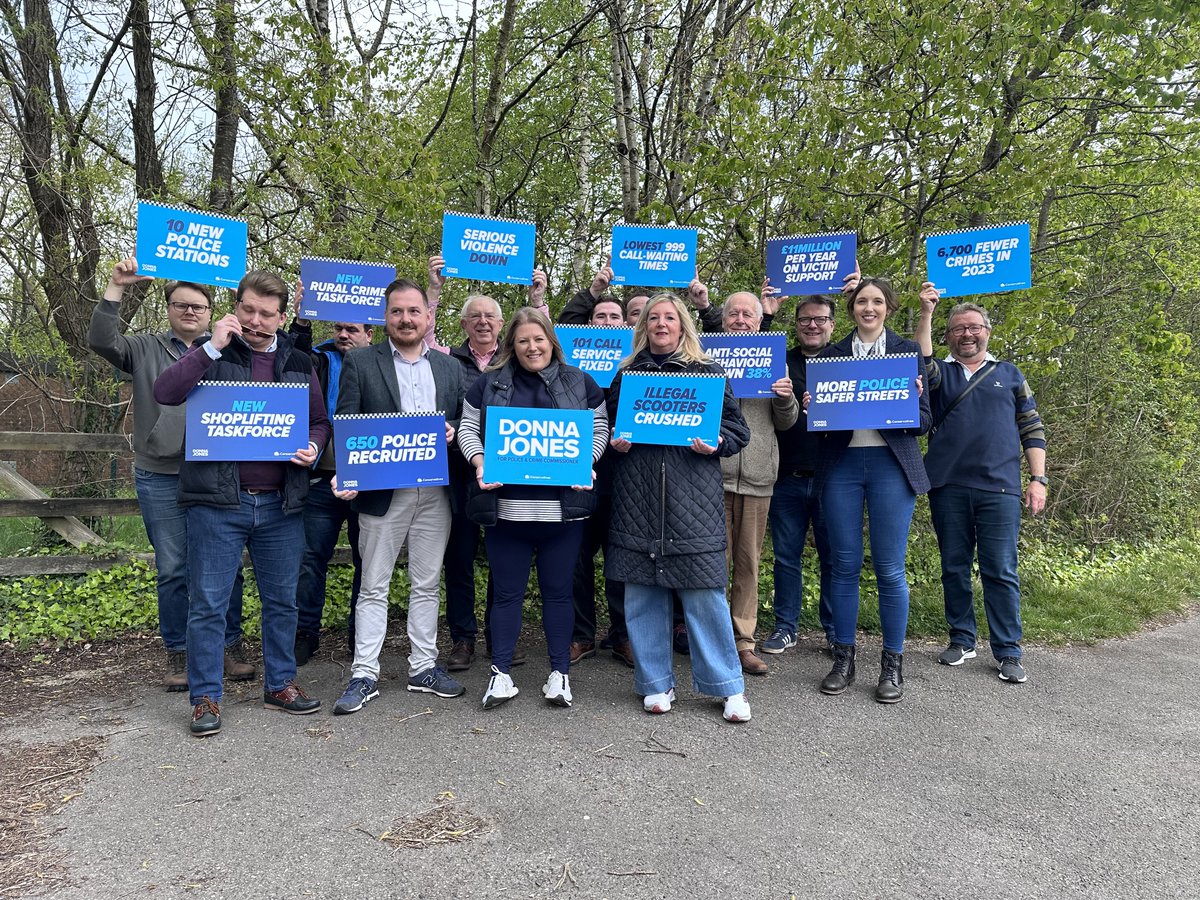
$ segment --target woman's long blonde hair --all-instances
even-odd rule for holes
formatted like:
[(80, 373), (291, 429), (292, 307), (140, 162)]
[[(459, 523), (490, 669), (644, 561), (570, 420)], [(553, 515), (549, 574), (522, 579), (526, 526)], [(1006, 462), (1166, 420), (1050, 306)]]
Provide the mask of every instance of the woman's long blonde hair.
[(679, 346), (672, 356), (686, 363), (709, 363), (713, 360), (705, 353), (700, 344), (697, 329), (690, 310), (678, 296), (667, 291), (653, 296), (642, 310), (635, 326), (632, 351), (630, 356), (621, 361), (619, 368), (626, 368), (648, 345), (647, 331), (650, 311), (657, 305), (668, 302), (674, 306), (681, 324), (681, 336)]
[(488, 367), (488, 371), (498, 370), (514, 358), (516, 331), (521, 325), (530, 324), (537, 325), (545, 334), (551, 347), (551, 360), (560, 364), (565, 362), (565, 356), (552, 324), (541, 310), (530, 307), (523, 307), (516, 311), (508, 325), (492, 363)]

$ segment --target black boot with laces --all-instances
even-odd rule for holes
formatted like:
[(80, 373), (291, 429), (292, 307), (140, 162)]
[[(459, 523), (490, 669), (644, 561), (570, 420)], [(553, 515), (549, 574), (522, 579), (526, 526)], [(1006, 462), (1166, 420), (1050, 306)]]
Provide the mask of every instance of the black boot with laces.
[(833, 659), (833, 666), (830, 672), (820, 684), (820, 692), (829, 695), (837, 695), (845, 691), (855, 678), (855, 664), (856, 648), (854, 644), (841, 644), (835, 643), (830, 646)]
[(896, 703), (901, 701), (903, 696), (902, 654), (883, 649), (881, 656), (881, 672), (877, 688), (875, 692), (875, 699), (881, 703)]

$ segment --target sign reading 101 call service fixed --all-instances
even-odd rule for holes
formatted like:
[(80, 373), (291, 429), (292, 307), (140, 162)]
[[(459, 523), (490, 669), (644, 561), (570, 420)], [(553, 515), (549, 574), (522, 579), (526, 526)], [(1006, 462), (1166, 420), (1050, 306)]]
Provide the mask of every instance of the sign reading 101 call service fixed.
[(610, 386), (621, 360), (630, 355), (633, 342), (633, 329), (624, 327), (570, 325), (555, 325), (555, 332), (562, 346), (567, 363), (577, 367), (592, 376), (599, 387), (606, 388)]
[(484, 447), (483, 480), (488, 483), (558, 486), (590, 486), (592, 482), (592, 465), (594, 414), (589, 410), (567, 410), (492, 406), (487, 409)]
[(623, 285), (685, 288), (695, 279), (698, 235), (697, 229), (668, 226), (634, 225), (624, 223), (614, 226), (612, 234), (612, 285)]
[(935, 285), (941, 297), (954, 297), (1031, 288), (1030, 228), (1027, 221), (998, 226), (931, 234), (926, 237), (927, 279)]
[(299, 310), (299, 318), (326, 321), (375, 325), (385, 322), (385, 289), (396, 277), (395, 265), (382, 263), (362, 262), (316, 257), (302, 257), (300, 271), (304, 291)]
[(753, 332), (745, 333), (701, 334), (701, 345), (707, 354), (724, 368), (735, 397), (742, 398), (775, 397), (771, 385), (777, 380), (786, 376), (786, 336), (780, 332)]
[(695, 437), (710, 446), (716, 446), (719, 438), (726, 377), (714, 374), (661, 374), (650, 372), (632, 372), (623, 374), (620, 381), (618, 407), (613, 436), (635, 443), (690, 447)]
[(444, 412), (335, 415), (333, 419), (335, 456), (339, 489), (360, 491), (448, 485), (447, 447), (445, 438), (446, 422)]
[(185, 425), (185, 459), (204, 461), (286, 461), (309, 444), (309, 385), (250, 382), (201, 382), (187, 397)]
[(845, 278), (856, 271), (857, 235), (853, 232), (794, 235), (767, 240), (766, 269), (771, 286), (784, 296), (793, 296), (840, 292)]
[(247, 223), (242, 219), (139, 200), (137, 209), (136, 254), (139, 274), (235, 289), (247, 270)]
[(532, 285), (536, 230), (535, 223), (485, 216), (477, 216), (446, 212), (443, 218), (442, 246), (441, 250), (445, 263), (443, 274), (449, 277), (498, 283)]
[(808, 431), (825, 431), (910, 428), (919, 426), (919, 401), (915, 380), (919, 373), (920, 357), (916, 354), (899, 354), (867, 359), (854, 359), (845, 357), (811, 358), (806, 363), (806, 379), (811, 398), (806, 417)]

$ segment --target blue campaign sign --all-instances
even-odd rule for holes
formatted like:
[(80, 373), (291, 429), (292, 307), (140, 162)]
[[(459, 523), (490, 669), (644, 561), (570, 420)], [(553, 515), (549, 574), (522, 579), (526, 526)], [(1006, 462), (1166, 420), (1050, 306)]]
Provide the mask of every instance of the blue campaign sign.
[(304, 291), (298, 314), (303, 319), (375, 325), (385, 322), (385, 288), (397, 277), (394, 264), (362, 262), (316, 257), (302, 257), (300, 271)]
[(612, 285), (624, 285), (685, 288), (695, 279), (698, 235), (697, 229), (668, 226), (634, 225), (624, 223), (614, 226), (612, 234)]
[(786, 357), (786, 336), (781, 332), (754, 332), (750, 333), (707, 333), (701, 335), (701, 344), (706, 353), (724, 368), (735, 397), (742, 398), (758, 398), (775, 396), (771, 389), (772, 382), (787, 376)]
[(690, 446), (696, 436), (710, 446), (716, 446), (719, 436), (726, 380), (724, 376), (712, 374), (669, 374), (630, 372), (622, 376), (613, 438), (623, 438), (633, 443), (679, 446)]
[(567, 362), (588, 373), (602, 389), (609, 387), (617, 371), (619, 362), (631, 354), (633, 341), (633, 329), (625, 327), (568, 325), (555, 325), (555, 332), (562, 346)]
[(442, 273), (449, 277), (507, 284), (532, 284), (536, 230), (534, 223), (508, 219), (446, 212), (443, 218), (442, 246), (441, 251), (446, 263)]
[(430, 487), (448, 484), (448, 458), (445, 432), (446, 422), (444, 412), (335, 415), (333, 419), (335, 457), (339, 489), (367, 491), (417, 487)]
[(242, 219), (139, 200), (137, 210), (136, 255), (139, 274), (235, 289), (247, 270), (247, 223)]
[(188, 396), (186, 407), (185, 443), (185, 459), (208, 461), (286, 461), (309, 444), (309, 385), (253, 382), (201, 382)]
[(919, 374), (920, 358), (911, 353), (865, 359), (855, 359), (844, 357), (807, 359), (806, 379), (811, 398), (806, 418), (809, 431), (825, 431), (910, 428), (919, 426), (919, 401), (915, 381)]
[(856, 272), (857, 234), (852, 232), (788, 236), (768, 239), (766, 251), (766, 270), (771, 286), (784, 296), (808, 295), (841, 292), (845, 277)]
[(487, 409), (484, 447), (483, 480), (489, 483), (566, 486), (588, 486), (592, 484), (592, 450), (594, 419), (592, 411), (491, 406)]
[(1030, 231), (1029, 222), (1018, 222), (999, 226), (931, 234), (926, 237), (927, 279), (935, 285), (941, 297), (957, 297), (1030, 288), (1032, 284)]

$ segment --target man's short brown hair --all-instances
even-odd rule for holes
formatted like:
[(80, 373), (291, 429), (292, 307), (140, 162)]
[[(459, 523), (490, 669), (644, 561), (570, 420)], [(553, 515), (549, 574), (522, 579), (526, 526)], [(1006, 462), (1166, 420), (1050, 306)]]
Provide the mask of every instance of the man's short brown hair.
[(279, 301), (280, 314), (286, 312), (288, 297), (288, 289), (286, 284), (278, 275), (262, 270), (251, 270), (240, 281), (236, 291), (235, 306), (239, 304), (246, 290), (250, 290), (261, 296), (275, 296)]

